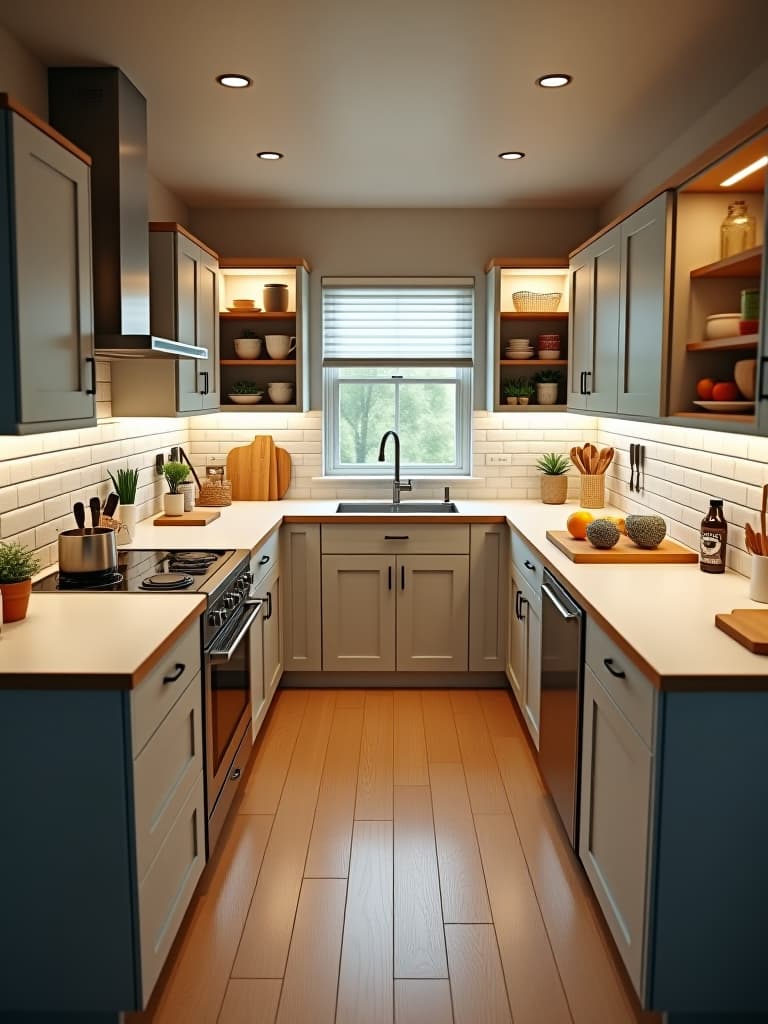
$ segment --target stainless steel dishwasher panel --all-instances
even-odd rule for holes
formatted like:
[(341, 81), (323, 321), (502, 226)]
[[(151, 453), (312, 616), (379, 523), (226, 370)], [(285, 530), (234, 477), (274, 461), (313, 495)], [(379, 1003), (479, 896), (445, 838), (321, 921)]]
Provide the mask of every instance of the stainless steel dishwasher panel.
[(539, 765), (543, 777), (561, 818), (573, 848), (577, 848), (578, 834), (579, 770), (583, 671), (584, 613), (554, 577), (545, 568), (542, 581), (541, 691)]

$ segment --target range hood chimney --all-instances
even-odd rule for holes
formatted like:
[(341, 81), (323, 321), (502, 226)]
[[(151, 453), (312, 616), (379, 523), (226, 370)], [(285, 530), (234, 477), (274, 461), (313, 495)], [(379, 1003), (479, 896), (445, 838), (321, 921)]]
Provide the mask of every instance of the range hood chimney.
[(104, 357), (170, 357), (207, 358), (207, 348), (152, 335), (150, 324), (147, 139), (145, 99), (118, 67), (92, 67), (84, 68), (50, 68), (48, 74), (50, 123), (92, 157), (91, 188), (94, 288), (95, 354)]

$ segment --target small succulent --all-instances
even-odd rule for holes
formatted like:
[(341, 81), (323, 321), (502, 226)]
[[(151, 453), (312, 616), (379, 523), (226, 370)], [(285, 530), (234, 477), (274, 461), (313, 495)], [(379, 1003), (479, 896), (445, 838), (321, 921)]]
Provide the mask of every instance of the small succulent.
[(535, 387), (533, 382), (527, 378), (520, 378), (518, 386), (518, 397), (523, 398), (530, 398), (534, 396), (535, 392)]
[(504, 397), (518, 397), (519, 393), (519, 378), (512, 378), (505, 381), (503, 388), (503, 393)]
[(539, 470), (546, 475), (553, 476), (560, 476), (568, 472), (570, 468), (570, 461), (566, 455), (555, 453), (546, 453), (538, 459), (536, 465)]
[(538, 371), (534, 376), (533, 379), (534, 384), (545, 383), (559, 383), (562, 379), (562, 374), (558, 371), (554, 369), (546, 369)]
[(40, 569), (41, 564), (38, 558), (30, 548), (18, 542), (0, 543), (0, 583), (17, 583), (31, 578)]
[(169, 461), (165, 465), (163, 470), (164, 476), (171, 494), (178, 494), (178, 486), (186, 480), (189, 474), (189, 467), (184, 463)]
[(260, 336), (253, 330), (247, 328), (239, 331), (238, 338), (245, 339), (255, 339)]
[(231, 394), (246, 395), (264, 395), (264, 388), (252, 381), (242, 380), (235, 383), (231, 390)]

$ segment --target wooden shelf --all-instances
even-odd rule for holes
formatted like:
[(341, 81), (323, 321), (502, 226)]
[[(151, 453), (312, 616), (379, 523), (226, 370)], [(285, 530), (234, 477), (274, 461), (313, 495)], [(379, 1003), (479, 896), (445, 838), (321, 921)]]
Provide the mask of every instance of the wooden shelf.
[(220, 406), (220, 411), (225, 412), (239, 412), (243, 413), (262, 412), (297, 412), (299, 407), (295, 404), (287, 405), (279, 405), (261, 401), (263, 402), (246, 405), (231, 403), (222, 403)]
[(556, 312), (534, 312), (501, 311), (500, 316), (501, 320), (516, 321), (567, 321), (569, 316), (568, 311)]
[(549, 405), (543, 405), (535, 404), (524, 406), (503, 404), (505, 405), (497, 405), (494, 411), (499, 412), (515, 412), (519, 413), (530, 412), (563, 412), (567, 411), (567, 405), (563, 404)]
[(719, 339), (700, 341), (687, 343), (686, 347), (687, 351), (740, 351), (757, 350), (759, 339), (758, 334), (748, 334)]
[(227, 311), (218, 313), (221, 320), (234, 320), (239, 321), (246, 320), (263, 321), (292, 320), (296, 318), (296, 311), (278, 312), (250, 311), (246, 310), (241, 312), (233, 312)]
[(561, 359), (555, 360), (533, 359), (524, 359), (520, 360), (499, 360), (500, 366), (537, 366), (543, 369), (547, 367), (564, 366), (568, 366), (568, 360)]
[(263, 366), (267, 367), (272, 366), (296, 366), (296, 359), (244, 359), (236, 358), (234, 359), (220, 359), (221, 366)]
[(700, 412), (676, 412), (671, 415), (676, 418), (683, 418), (697, 420), (746, 423), (753, 424), (755, 421), (755, 414), (722, 413)]
[(759, 277), (762, 269), (763, 246), (756, 246), (737, 255), (720, 260), (692, 270), (690, 274), (691, 278), (722, 278)]

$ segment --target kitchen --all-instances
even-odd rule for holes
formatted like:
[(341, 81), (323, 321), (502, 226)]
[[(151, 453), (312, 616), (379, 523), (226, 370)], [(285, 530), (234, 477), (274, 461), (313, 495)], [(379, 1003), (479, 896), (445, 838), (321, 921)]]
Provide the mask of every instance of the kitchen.
[[(494, 255), (514, 250), (529, 259), (569, 253), (610, 220), (759, 109), (760, 78), (758, 72), (736, 88), (744, 73), (732, 78), (733, 98), (700, 122), (686, 153), (672, 152), (662, 170), (647, 170), (598, 213), (598, 204), (562, 208), (452, 209), (227, 209), (210, 200), (187, 207), (154, 178), (150, 180), (150, 219), (182, 223), (218, 252), (236, 255), (299, 253), (313, 266), (308, 328), (315, 360), (308, 368), (311, 403), (301, 412), (218, 413), (190, 418), (110, 416), (112, 387), (109, 362), (96, 362), (97, 426), (0, 439), (0, 535), (32, 544), (49, 567), (56, 559), (58, 530), (71, 527), (71, 501), (104, 491), (107, 465), (140, 465), (140, 514), (143, 519), (159, 511), (162, 480), (154, 475), (154, 454), (182, 444), (201, 473), (210, 460), (224, 461), (230, 447), (248, 443), (256, 432), (267, 430), (294, 458), (294, 476), (287, 501), (319, 501), (315, 514), (335, 508), (336, 499), (384, 497), (391, 487), (391, 472), (381, 481), (324, 480), (321, 366), (319, 359), (321, 276), (333, 274), (464, 276), (470, 267), (477, 279), (476, 323), (484, 323), (483, 265)], [(611, 503), (624, 510), (653, 511), (666, 516), (673, 538), (695, 547), (705, 497), (721, 494), (729, 504), (728, 517), (733, 527), (756, 519), (768, 452), (765, 437), (609, 417), (583, 417), (563, 412), (540, 414), (488, 413), (483, 379), (488, 359), (481, 342), (476, 353), (472, 426), (472, 479), (447, 481), (459, 506), (487, 514), (486, 500), (494, 505), (493, 513), (514, 519), (540, 493), (534, 458), (550, 448), (565, 450), (586, 440), (616, 447), (619, 453), (607, 481)], [(3, 65), (14, 72), (1, 86), (45, 118), (45, 67), (11, 37), (3, 38)], [(591, 610), (605, 623), (618, 594), (631, 611), (616, 629), (642, 651), (648, 629), (641, 624), (647, 610), (623, 569), (613, 575), (607, 592), (590, 598)], [(239, 532), (224, 508), (221, 519), (192, 541), (166, 538), (162, 543), (256, 550), (277, 521)], [(704, 617), (708, 628), (715, 612), (737, 607), (746, 597), (748, 556), (736, 537), (730, 545), (731, 568), (710, 608), (714, 587), (706, 592)], [(645, 489), (630, 505), (627, 489), (629, 444), (638, 442), (647, 445)], [(667, 605), (656, 604), (662, 622), (688, 600), (671, 568), (656, 578)], [(412, 498), (442, 498), (443, 481), (418, 482)], [(580, 567), (570, 567), (567, 578), (586, 601), (589, 590)], [(536, 552), (547, 546), (526, 519), (523, 532)], [(158, 545), (148, 525), (140, 526), (144, 546)], [(280, 515), (302, 515), (300, 510), (281, 502)], [(670, 676), (686, 671), (679, 662), (669, 662)], [(196, 597), (178, 595), (174, 600), (196, 607)], [(579, 487), (572, 473), (570, 496), (576, 501)], [(702, 637), (700, 664), (706, 666), (707, 647)], [(511, 455), (509, 462), (495, 462), (488, 456)], [(733, 664), (745, 653), (733, 644)], [(477, 698), (487, 710), (490, 693)], [(126, 665), (141, 663), (138, 650)], [(108, 59), (124, 66), (117, 52)], [(541, 515), (538, 499), (529, 506)], [(33, 615), (24, 628), (35, 627)]]

